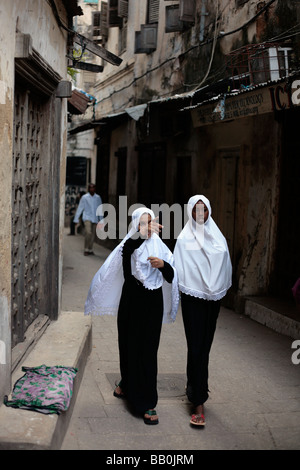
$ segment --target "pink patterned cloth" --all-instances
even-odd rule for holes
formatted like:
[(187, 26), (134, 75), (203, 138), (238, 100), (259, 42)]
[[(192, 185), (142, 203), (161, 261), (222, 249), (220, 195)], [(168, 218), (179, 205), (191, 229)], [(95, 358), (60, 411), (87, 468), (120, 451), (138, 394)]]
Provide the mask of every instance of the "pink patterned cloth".
[(7, 395), (4, 400), (5, 405), (9, 407), (26, 409), (40, 412), (46, 414), (57, 414), (68, 409), (72, 395), (73, 387), (73, 382), (77, 372), (77, 369), (71, 367), (57, 366), (50, 367), (45, 365), (37, 367), (21, 367), (26, 374), (18, 380), (13, 387), (12, 400), (8, 401)]

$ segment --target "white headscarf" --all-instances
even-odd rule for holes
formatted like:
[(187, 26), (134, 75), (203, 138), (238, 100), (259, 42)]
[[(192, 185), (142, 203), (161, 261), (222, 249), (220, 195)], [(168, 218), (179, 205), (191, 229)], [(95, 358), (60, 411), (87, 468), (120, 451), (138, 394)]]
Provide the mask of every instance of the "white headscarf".
[[(162, 287), (163, 291), (164, 310), (163, 323), (174, 322), (176, 316), (179, 302), (179, 295), (177, 274), (174, 265), (174, 261), (172, 253), (162, 241), (159, 236), (153, 233), (151, 237), (143, 242), (139, 248), (134, 251), (131, 257), (131, 267), (132, 275), (142, 283), (146, 289), (153, 290)], [(137, 232), (141, 216), (145, 213), (150, 214), (152, 221), (155, 217), (153, 211), (144, 207), (135, 210), (132, 215), (132, 227), (126, 236), (118, 246), (113, 250), (104, 263), (95, 275), (93, 279), (90, 287), (85, 305), (85, 314), (100, 315), (106, 314), (117, 315), (124, 280), (122, 258), (122, 254), (123, 246), (127, 239), (132, 237)], [(157, 257), (167, 262), (173, 267), (174, 273), (174, 277), (172, 283), (166, 282), (160, 270), (152, 267), (148, 259), (149, 256)]]
[[(189, 199), (187, 209), (189, 219), (178, 237), (174, 251), (175, 266), (177, 271), (179, 282), (179, 290), (184, 293), (192, 296), (208, 300), (218, 300), (224, 297), (231, 285), (232, 271), (232, 267), (227, 243), (225, 238), (211, 216), (211, 208), (209, 200), (202, 195), (195, 195)], [(200, 199), (208, 209), (209, 214), (205, 223), (201, 225), (195, 222), (192, 216), (192, 209)]]

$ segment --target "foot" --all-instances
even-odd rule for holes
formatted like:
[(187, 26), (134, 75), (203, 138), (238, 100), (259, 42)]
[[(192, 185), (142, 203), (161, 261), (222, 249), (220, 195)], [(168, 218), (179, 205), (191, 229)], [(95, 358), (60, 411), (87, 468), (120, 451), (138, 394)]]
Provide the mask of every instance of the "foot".
[(114, 390), (113, 395), (118, 398), (124, 398), (125, 396), (120, 386), (118, 385)]
[(149, 409), (151, 410), (147, 410), (144, 415), (144, 420), (145, 424), (154, 425), (159, 423), (159, 420), (155, 410), (153, 409)]
[(190, 422), (192, 425), (201, 426), (205, 426), (204, 408), (203, 405), (200, 405), (196, 407), (195, 412), (196, 413), (192, 414)]

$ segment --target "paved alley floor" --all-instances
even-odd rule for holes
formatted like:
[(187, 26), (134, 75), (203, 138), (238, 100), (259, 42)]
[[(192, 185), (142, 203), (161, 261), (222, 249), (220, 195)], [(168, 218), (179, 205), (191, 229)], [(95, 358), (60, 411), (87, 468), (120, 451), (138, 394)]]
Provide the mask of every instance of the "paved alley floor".
[[(210, 397), (205, 406), (206, 428), (194, 428), (189, 423), (191, 408), (184, 394), (186, 358), (186, 345), (180, 309), (174, 324), (163, 325), (158, 358), (159, 363), (158, 386), (159, 399), (157, 407), (160, 423), (156, 426), (146, 426), (141, 418), (132, 414), (125, 401), (113, 397), (114, 384), (119, 378), (119, 371), (116, 317), (104, 316), (92, 318), (92, 351), (87, 363), (69, 426), (61, 450), (158, 450), (171, 451), (228, 450), (300, 450), (300, 365), (292, 363), (292, 339), (282, 335), (244, 316), (222, 307), (219, 317), (210, 359), (210, 375), (209, 379)], [(105, 248), (95, 244), (95, 256), (83, 256), (83, 236), (69, 236), (65, 234), (64, 251), (62, 311), (82, 311), (91, 280), (110, 252)]]

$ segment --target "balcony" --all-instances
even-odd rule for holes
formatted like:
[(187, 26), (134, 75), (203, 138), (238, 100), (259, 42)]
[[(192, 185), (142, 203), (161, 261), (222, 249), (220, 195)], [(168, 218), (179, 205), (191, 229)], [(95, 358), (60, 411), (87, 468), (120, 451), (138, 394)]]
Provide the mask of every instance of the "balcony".
[(227, 76), (230, 77), (232, 91), (266, 82), (280, 79), (286, 77), (289, 73), (289, 53), (292, 49), (289, 47), (281, 46), (277, 43), (264, 43), (260, 44), (253, 44), (245, 46), (232, 52), (226, 56), (226, 68)]

